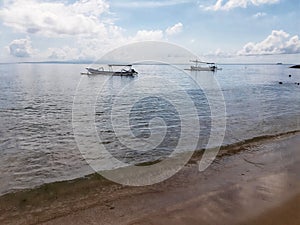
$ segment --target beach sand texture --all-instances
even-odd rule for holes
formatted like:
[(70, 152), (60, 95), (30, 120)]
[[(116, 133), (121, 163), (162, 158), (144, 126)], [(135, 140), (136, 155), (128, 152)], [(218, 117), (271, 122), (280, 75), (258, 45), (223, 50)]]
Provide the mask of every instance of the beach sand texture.
[(111, 183), (96, 175), (89, 176), (88, 178), (45, 185), (36, 189), (5, 195), (0, 198), (0, 224), (7, 224), (112, 224), (128, 224), (132, 225), (143, 224), (232, 224), (300, 224), (299, 210), (300, 206), (300, 176), (299, 172), (300, 166), (300, 156), (299, 152), (300, 140), (299, 132), (243, 144), (223, 150), (213, 164), (205, 172), (199, 172), (196, 162), (197, 156), (177, 174), (165, 182), (145, 187), (127, 187)]

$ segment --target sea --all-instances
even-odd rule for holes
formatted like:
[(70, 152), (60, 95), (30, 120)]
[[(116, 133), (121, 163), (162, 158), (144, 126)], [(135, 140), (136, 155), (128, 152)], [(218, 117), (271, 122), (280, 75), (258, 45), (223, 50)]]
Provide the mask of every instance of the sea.
[[(81, 136), (78, 120), (85, 120), (88, 113), (94, 124), (89, 128), (97, 137), (98, 142), (111, 156), (124, 163), (134, 165), (159, 160), (170, 156), (180, 144), (181, 150), (194, 151), (219, 146), (225, 146), (262, 137), (277, 135), (300, 130), (300, 70), (290, 69), (290, 65), (260, 64), (231, 64), (217, 65), (223, 69), (213, 72), (195, 72), (187, 70), (190, 65), (138, 64), (133, 67), (139, 73), (137, 77), (130, 77), (81, 74), (88, 65), (83, 64), (43, 63), (18, 63), (16, 64), (0, 64), (0, 195), (25, 189), (33, 188), (48, 183), (79, 178), (94, 172), (83, 153), (82, 146), (88, 147), (94, 145), (89, 137), (90, 131)], [(103, 169), (113, 168), (109, 161), (106, 166), (104, 161)]]

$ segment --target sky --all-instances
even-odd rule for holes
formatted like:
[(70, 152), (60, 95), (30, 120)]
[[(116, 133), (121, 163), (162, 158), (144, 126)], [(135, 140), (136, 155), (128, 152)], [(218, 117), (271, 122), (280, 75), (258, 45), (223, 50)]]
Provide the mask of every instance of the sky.
[(214, 60), (220, 63), (257, 62), (267, 62), (300, 63), (300, 22), (299, 18), (300, 0), (144, 0), (5, 0), (1, 0), (0, 5), (0, 62), (47, 61), (84, 61), (97, 59), (111, 50), (130, 43), (153, 40), (173, 43), (183, 47), (198, 55), (202, 59)]

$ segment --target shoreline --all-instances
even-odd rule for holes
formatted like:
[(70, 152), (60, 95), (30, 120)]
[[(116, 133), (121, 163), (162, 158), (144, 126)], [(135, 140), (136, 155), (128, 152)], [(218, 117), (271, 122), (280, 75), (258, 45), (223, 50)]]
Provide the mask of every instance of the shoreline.
[[(224, 188), (224, 192), (234, 194), (236, 190), (236, 185), (240, 186), (245, 181), (244, 178), (249, 176), (251, 178), (276, 175), (275, 170), (279, 170), (272, 163), (268, 164), (269, 169), (261, 172), (262, 168), (265, 169), (265, 164), (252, 159), (248, 159), (248, 155), (258, 160), (262, 159), (260, 154), (271, 154), (276, 152), (282, 156), (280, 151), (280, 142), (285, 145), (297, 143), (300, 138), (299, 131), (293, 131), (283, 135), (267, 136), (238, 144), (222, 147), (217, 158), (207, 171), (200, 173), (197, 169), (197, 165), (196, 161), (201, 157), (201, 153), (197, 152), (186, 166), (177, 174), (173, 177), (159, 184), (145, 187), (126, 187), (122, 185), (115, 184), (103, 178), (97, 174), (93, 174), (86, 177), (68, 181), (57, 182), (43, 185), (34, 189), (21, 191), (4, 195), (0, 197), (0, 224), (39, 224), (42, 222), (49, 222), (57, 220), (72, 220), (72, 216), (83, 213), (87, 211), (92, 211), (96, 208), (106, 213), (105, 218), (105, 224), (123, 224), (138, 219), (127, 216), (126, 209), (126, 204), (131, 204), (135, 203), (137, 205), (132, 207), (145, 207), (140, 203), (146, 200), (153, 201), (146, 209), (142, 210), (144, 214), (139, 215), (142, 222), (133, 224), (148, 224), (143, 222), (143, 216), (152, 215), (156, 218), (162, 217), (157, 212), (151, 213), (157, 207), (172, 208), (175, 204), (175, 209), (164, 211), (163, 216), (175, 210), (180, 211), (184, 215), (188, 206), (201, 202), (211, 202), (211, 199), (203, 200), (203, 193), (214, 196), (215, 192), (222, 192), (224, 184), (228, 184), (229, 189)], [(124, 216), (120, 215), (116, 218), (109, 213), (123, 205), (120, 210)], [(196, 203), (191, 200), (194, 194), (191, 190), (195, 190), (202, 194), (202, 198), (196, 199)], [(298, 194), (298, 183), (288, 183), (295, 189), (289, 193)], [(233, 162), (237, 163), (237, 168), (226, 169)], [(255, 180), (250, 181), (245, 183), (256, 186)], [(178, 195), (173, 196), (174, 192), (182, 193), (185, 192), (180, 198)], [(289, 196), (285, 196), (278, 202), (286, 201)], [(130, 200), (129, 196), (134, 196), (135, 201)], [(272, 152), (273, 148), (279, 148), (278, 151)], [(288, 165), (289, 155), (287, 155), (287, 167), (291, 165)], [(156, 202), (155, 198), (164, 199)], [(278, 160), (278, 156), (274, 156), (274, 160)], [(221, 174), (225, 180), (218, 177)], [(219, 172), (224, 168), (224, 172)], [(165, 192), (170, 190), (170, 194)], [(198, 185), (203, 186), (199, 189)], [(238, 175), (232, 173), (238, 172)], [(252, 176), (248, 175), (253, 172)], [(296, 152), (297, 148), (292, 153)]]
[[(257, 143), (271, 140), (275, 139), (279, 137), (283, 137), (291, 135), (300, 134), (300, 130), (291, 130), (293, 131), (282, 132), (284, 133), (271, 134), (260, 136), (255, 137), (236, 142), (228, 145), (221, 146), (216, 157), (216, 159), (221, 157), (233, 155), (245, 150), (249, 145), (253, 145)], [(103, 177), (96, 172), (95, 172), (81, 177), (63, 180), (60, 180), (44, 184), (30, 188), (18, 189), (13, 190), (3, 194), (0, 194), (0, 198), (7, 195), (16, 194), (26, 192), (30, 192), (35, 190), (47, 188), (47, 186), (60, 185), (64, 183), (75, 183), (87, 180), (96, 178), (105, 181), (104, 186), (107, 182), (112, 184), (113, 182), (108, 181)], [(201, 159), (202, 155), (205, 151), (210, 151), (210, 149), (201, 149), (195, 151), (190, 159), (187, 164), (194, 164)], [(157, 160), (155, 161), (150, 161), (139, 163), (134, 166), (146, 166), (150, 165), (155, 164), (162, 160)], [(210, 148), (213, 150), (215, 148)]]

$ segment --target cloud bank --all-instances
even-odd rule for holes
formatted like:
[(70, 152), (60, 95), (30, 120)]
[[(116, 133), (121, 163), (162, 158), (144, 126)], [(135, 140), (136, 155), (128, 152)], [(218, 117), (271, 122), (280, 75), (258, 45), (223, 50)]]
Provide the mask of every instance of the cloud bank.
[(0, 17), (5, 25), (12, 28), (18, 32), (33, 34), (38, 34), (49, 37), (54, 36), (72, 35), (96, 34), (100, 34), (105, 35), (107, 31), (107, 26), (110, 24), (105, 24), (100, 18), (100, 16), (109, 10), (109, 5), (103, 0), (93, 0), (87, 1), (81, 0), (74, 3), (66, 5), (59, 2), (43, 2), (36, 0), (16, 0), (12, 1), (8, 1), (0, 11)]
[(273, 30), (271, 34), (264, 40), (260, 42), (256, 43), (250, 42), (246, 44), (243, 48), (243, 49), (238, 52), (238, 55), (261, 55), (282, 54), (296, 54), (300, 53), (300, 41), (298, 35), (292, 36), (282, 30)]
[(114, 2), (113, 5), (117, 7), (126, 8), (152, 8), (165, 7), (177, 5), (184, 4), (191, 2), (193, 1), (191, 0), (164, 0), (156, 1), (158, 0), (153, 1), (145, 0), (141, 1), (131, 0), (127, 1), (125, 0), (121, 0), (123, 1)]
[(223, 10), (227, 11), (236, 8), (246, 8), (251, 5), (258, 6), (266, 4), (273, 4), (278, 3), (281, 1), (279, 0), (226, 0), (228, 1), (221, 0), (217, 0), (217, 2), (213, 5), (208, 6), (204, 7), (205, 10), (218, 11)]
[[(125, 44), (138, 41), (159, 40), (167, 40), (167, 36), (173, 35), (182, 31), (183, 24), (179, 23), (169, 27), (165, 30), (139, 30), (132, 34), (127, 34), (125, 29), (119, 26), (115, 25), (109, 4), (106, 0), (77, 0), (72, 3), (64, 1), (19, 0), (8, 0), (3, 2), (3, 6), (0, 9), (0, 18), (5, 26), (12, 28), (15, 32), (22, 33), (29, 37), (33, 35), (45, 38), (52, 38), (64, 40), (70, 40), (70, 46), (63, 46), (59, 48), (48, 46), (47, 50), (39, 53), (41, 58), (60, 59), (93, 59), (98, 58), (104, 53), (112, 49)], [(13, 41), (8, 47), (11, 55), (18, 57), (28, 57), (32, 56), (30, 39), (27, 38)], [(171, 1), (172, 4), (179, 4), (183, 1)], [(168, 1), (164, 2), (169, 4)]]

